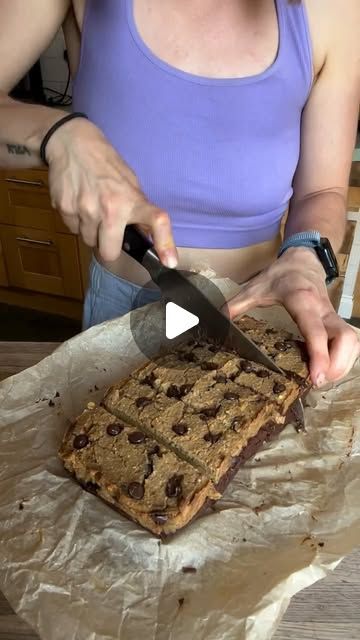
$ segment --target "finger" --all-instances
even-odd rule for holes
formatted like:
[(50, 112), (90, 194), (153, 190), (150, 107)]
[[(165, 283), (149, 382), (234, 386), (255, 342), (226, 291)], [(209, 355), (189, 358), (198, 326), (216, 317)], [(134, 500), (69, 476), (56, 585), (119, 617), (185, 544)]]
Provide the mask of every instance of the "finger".
[(166, 212), (144, 201), (132, 210), (132, 221), (138, 224), (146, 225), (146, 227), (150, 227), (155, 249), (162, 263), (169, 268), (175, 268), (178, 263), (178, 256), (172, 232), (170, 217)]
[(353, 366), (360, 353), (360, 342), (358, 337), (354, 330), (341, 318), (335, 312), (327, 315), (323, 320), (330, 340), (329, 350), (330, 358), (330, 364), (328, 372), (328, 377), (329, 381), (337, 381), (347, 375)]
[(226, 303), (221, 310), (230, 320), (245, 313), (254, 308), (270, 306), (276, 303), (276, 301), (269, 291), (266, 281), (260, 277), (255, 281), (254, 281), (249, 284), (243, 285), (240, 292)]
[(330, 361), (328, 342), (328, 335), (320, 314), (315, 303), (311, 304), (311, 300), (307, 300), (303, 296), (295, 295), (284, 300), (284, 305), (298, 326), (301, 333), (305, 339), (310, 359), (310, 374), (313, 384), (318, 387), (323, 386), (328, 380), (328, 376)]
[(72, 233), (78, 235), (80, 230), (80, 220), (78, 216), (79, 215), (71, 214), (61, 213), (61, 216), (64, 223)]
[(110, 223), (102, 220), (98, 228), (98, 247), (100, 255), (104, 261), (113, 262), (120, 256), (122, 249), (125, 226), (120, 220)]
[(90, 247), (96, 247), (97, 243), (98, 231), (98, 222), (91, 220), (86, 220), (80, 219), (79, 228), (80, 233), (83, 240), (86, 245)]

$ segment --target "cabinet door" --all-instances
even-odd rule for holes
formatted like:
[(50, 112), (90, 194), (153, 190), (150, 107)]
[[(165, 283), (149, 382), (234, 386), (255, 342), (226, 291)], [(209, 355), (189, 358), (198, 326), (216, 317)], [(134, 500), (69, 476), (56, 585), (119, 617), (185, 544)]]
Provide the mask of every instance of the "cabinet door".
[(1, 240), (0, 242), (0, 286), (8, 286), (8, 282), (5, 264), (4, 256), (3, 254)]
[(0, 223), (7, 224), (51, 231), (57, 231), (63, 233), (71, 233), (64, 223), (57, 211), (52, 208), (48, 185), (48, 176), (46, 170), (32, 170), (18, 171), (2, 171), (0, 175)]
[(4, 225), (0, 225), (0, 238), (2, 242), (8, 276), (9, 285), (18, 288), (72, 298), (81, 300), (83, 296), (81, 283), (80, 270), (76, 237), (69, 235), (38, 230), (25, 227), (16, 227)]

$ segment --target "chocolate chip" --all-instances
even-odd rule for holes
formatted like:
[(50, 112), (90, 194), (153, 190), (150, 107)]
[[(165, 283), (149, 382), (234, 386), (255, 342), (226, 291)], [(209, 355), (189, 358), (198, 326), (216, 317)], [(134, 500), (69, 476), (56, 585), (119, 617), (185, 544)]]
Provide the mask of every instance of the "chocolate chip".
[(53, 400), (49, 400), (48, 405), (50, 407), (54, 407), (55, 405), (54, 401)]
[(239, 398), (239, 394), (235, 392), (229, 391), (228, 391), (224, 393), (224, 398), (227, 400), (236, 400)]
[(184, 384), (180, 386), (180, 392), (181, 396), (183, 396), (190, 392), (193, 387), (193, 385), (189, 383), (188, 384)]
[(268, 378), (270, 376), (270, 372), (268, 370), (264, 369), (259, 369), (261, 370), (256, 371), (256, 375), (260, 378)]
[(286, 351), (287, 349), (287, 348), (283, 342), (277, 342), (274, 344), (274, 348), (279, 351), (282, 352)]
[(132, 499), (136, 500), (140, 500), (143, 498), (144, 494), (144, 489), (142, 485), (137, 482), (133, 482), (129, 484), (128, 489), (128, 494)]
[(190, 566), (183, 566), (182, 568), (182, 572), (185, 573), (196, 573), (197, 571), (198, 570), (194, 567)]
[(206, 434), (205, 433), (204, 440), (206, 441), (211, 443), (212, 444), (216, 444), (214, 443), (218, 442), (221, 437), (222, 434), (220, 433), (214, 434), (210, 432)]
[(75, 437), (73, 443), (74, 448), (79, 450), (87, 446), (89, 442), (88, 436), (85, 434), (80, 434), (76, 436)]
[(178, 423), (174, 425), (173, 424), (172, 429), (176, 435), (181, 436), (185, 435), (187, 433), (188, 429), (188, 428), (185, 423)]
[(172, 384), (168, 387), (166, 394), (169, 398), (179, 398), (181, 397), (181, 393), (180, 389), (176, 385)]
[(210, 407), (203, 410), (202, 409), (202, 413), (206, 415), (208, 417), (214, 417), (217, 415), (219, 408), (220, 407), (213, 406), (215, 407)]
[(139, 431), (133, 431), (135, 432), (131, 432), (128, 436), (128, 441), (132, 444), (140, 444), (144, 442), (146, 438), (145, 434), (143, 432)]
[(170, 498), (180, 497), (182, 494), (182, 488), (181, 484), (182, 482), (183, 476), (177, 476), (175, 475), (168, 480), (166, 487), (166, 496)]
[(100, 487), (98, 484), (91, 481), (89, 481), (84, 485), (86, 490), (94, 494), (96, 494), (98, 490)]
[(243, 371), (247, 373), (251, 373), (253, 371), (253, 367), (251, 363), (247, 361), (242, 361), (240, 365), (242, 371)]
[(274, 394), (280, 394), (286, 390), (286, 386), (282, 383), (276, 382), (273, 387), (273, 390)]
[(227, 381), (227, 377), (223, 374), (218, 374), (215, 379), (216, 382), (219, 383), (226, 383)]
[(124, 427), (119, 423), (117, 423), (108, 425), (106, 430), (108, 435), (112, 436), (116, 436), (120, 434), (123, 431)]
[(153, 371), (151, 371), (141, 382), (141, 383), (152, 387), (156, 379), (156, 377)]
[(150, 399), (146, 397), (141, 397), (137, 398), (135, 403), (138, 408), (141, 408), (146, 406), (151, 403), (151, 399)]
[(209, 371), (218, 369), (218, 364), (211, 362), (206, 361), (201, 363), (201, 369), (204, 370)]
[(239, 416), (240, 417), (234, 417), (231, 424), (231, 428), (232, 430), (237, 431), (238, 428), (241, 428), (244, 423), (244, 419), (243, 418)]
[(161, 525), (166, 523), (168, 519), (168, 517), (166, 514), (158, 513), (152, 513), (151, 516), (154, 522), (157, 524)]

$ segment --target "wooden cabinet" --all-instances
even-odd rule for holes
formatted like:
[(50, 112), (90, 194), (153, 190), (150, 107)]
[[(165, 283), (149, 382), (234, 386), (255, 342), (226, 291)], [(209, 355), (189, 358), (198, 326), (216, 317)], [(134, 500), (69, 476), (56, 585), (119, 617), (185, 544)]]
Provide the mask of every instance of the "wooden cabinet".
[(0, 234), (7, 268), (9, 285), (14, 287), (81, 300), (83, 296), (80, 273), (76, 237), (64, 234), (58, 234), (26, 227), (0, 225)]
[(52, 208), (48, 184), (48, 174), (46, 168), (32, 170), (0, 170), (0, 300), (15, 304), (54, 312), (77, 318), (81, 317), (83, 300), (86, 287), (88, 265), (92, 254), (65, 225), (57, 211)]
[(3, 253), (1, 239), (0, 242), (0, 287), (6, 287), (8, 286), (8, 282), (6, 270), (5, 261)]

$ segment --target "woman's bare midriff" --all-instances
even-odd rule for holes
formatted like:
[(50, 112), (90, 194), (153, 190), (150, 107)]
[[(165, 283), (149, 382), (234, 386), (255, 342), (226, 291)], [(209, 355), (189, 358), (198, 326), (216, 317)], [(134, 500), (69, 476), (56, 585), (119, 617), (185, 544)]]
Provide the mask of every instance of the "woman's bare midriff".
[[(276, 258), (280, 243), (280, 234), (272, 240), (259, 244), (237, 249), (210, 249), (178, 248), (179, 262), (178, 268), (183, 270), (210, 273), (214, 273), (218, 276), (229, 278), (238, 283), (244, 282), (270, 264)], [(120, 277), (131, 282), (142, 286), (149, 281), (149, 273), (133, 259), (123, 252), (117, 261), (109, 263), (102, 260), (96, 251), (96, 259), (108, 270)]]

